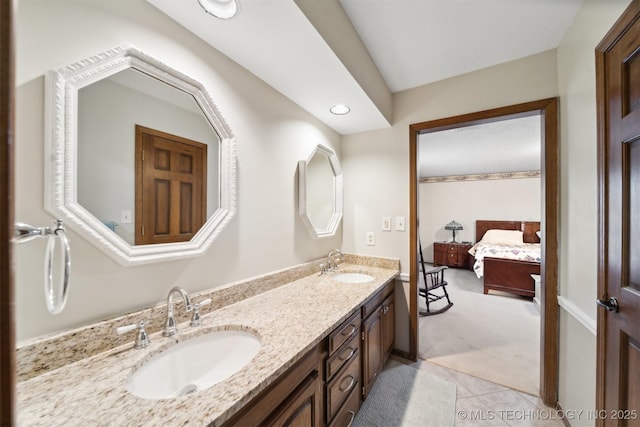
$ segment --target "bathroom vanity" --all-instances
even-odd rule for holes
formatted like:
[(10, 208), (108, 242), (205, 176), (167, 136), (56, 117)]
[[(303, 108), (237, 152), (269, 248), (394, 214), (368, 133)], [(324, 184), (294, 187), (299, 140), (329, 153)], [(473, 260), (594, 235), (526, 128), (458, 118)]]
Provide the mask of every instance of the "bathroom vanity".
[(394, 333), (393, 306), (394, 284), (393, 279), (368, 299), (350, 317), (334, 330), (292, 368), (224, 425), (231, 426), (263, 425), (346, 426), (350, 425), (389, 356), (393, 346)]
[[(399, 269), (398, 260), (347, 255), (339, 271), (370, 275), (370, 282), (346, 283), (336, 280), (338, 271), (319, 275), (317, 261), (252, 280), (250, 288), (238, 283), (218, 291), (192, 296), (193, 300), (237, 293), (242, 289), (252, 289), (255, 294), (203, 314), (201, 327), (189, 327), (189, 321), (179, 323), (179, 333), (169, 339), (151, 330), (151, 343), (146, 349), (133, 349), (131, 335), (129, 342), (67, 363), (54, 361), (56, 355), (83, 352), (90, 346), (97, 347), (103, 331), (107, 340), (113, 339), (113, 329), (133, 319), (154, 321), (165, 313), (160, 306), (94, 325), (34, 343), (18, 350), (19, 382), (17, 386), (18, 424), (23, 425), (68, 425), (72, 424), (101, 425), (242, 425), (296, 420), (306, 425), (349, 425), (378, 375), (393, 346), (394, 288)], [(154, 356), (180, 342), (216, 329), (236, 329), (252, 333), (260, 339), (261, 349), (248, 364), (226, 380), (194, 393), (169, 399), (145, 399), (137, 397), (126, 389), (133, 373)], [(43, 367), (47, 362), (36, 357), (44, 351), (50, 351), (52, 368)], [(93, 344), (79, 344), (80, 337), (90, 332), (94, 333)], [(39, 371), (37, 375), (29, 374), (29, 369)]]

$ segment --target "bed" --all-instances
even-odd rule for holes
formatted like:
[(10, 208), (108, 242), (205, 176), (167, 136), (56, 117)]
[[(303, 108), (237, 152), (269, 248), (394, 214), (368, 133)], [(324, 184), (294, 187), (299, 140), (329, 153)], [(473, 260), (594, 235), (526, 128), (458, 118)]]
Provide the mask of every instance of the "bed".
[[(475, 257), (474, 270), (479, 278), (483, 278), (483, 291), (485, 295), (491, 290), (500, 291), (527, 297), (535, 297), (535, 285), (531, 275), (540, 273), (540, 240), (536, 232), (540, 231), (540, 222), (530, 221), (498, 221), (476, 220), (476, 243), (468, 253)], [(518, 233), (511, 233), (493, 232), (486, 234), (490, 230), (513, 230), (522, 232), (522, 243), (512, 245), (505, 241), (495, 242), (488, 240), (483, 242), (483, 237), (502, 235), (518, 235)]]

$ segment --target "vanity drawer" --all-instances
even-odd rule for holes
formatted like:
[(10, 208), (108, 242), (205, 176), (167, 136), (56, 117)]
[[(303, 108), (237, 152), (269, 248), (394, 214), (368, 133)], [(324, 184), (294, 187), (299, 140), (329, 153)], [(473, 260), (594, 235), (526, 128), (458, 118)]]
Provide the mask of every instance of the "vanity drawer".
[(326, 365), (326, 376), (327, 380), (330, 380), (336, 372), (340, 371), (340, 368), (357, 356), (361, 341), (360, 334), (354, 334), (350, 340), (348, 341), (327, 360)]
[(359, 336), (361, 321), (360, 316), (360, 312), (356, 311), (353, 315), (331, 333), (328, 338), (328, 351), (331, 356), (343, 344), (349, 340), (355, 335)]
[(358, 390), (354, 389), (349, 396), (344, 404), (337, 413), (334, 418), (329, 424), (329, 427), (349, 427), (352, 423), (354, 419), (360, 408), (361, 404), (360, 393), (358, 393)]
[(356, 352), (349, 362), (338, 372), (332, 380), (327, 383), (327, 419), (332, 420), (341, 408), (343, 404), (354, 390), (356, 390), (354, 393), (358, 395), (360, 372), (360, 351)]

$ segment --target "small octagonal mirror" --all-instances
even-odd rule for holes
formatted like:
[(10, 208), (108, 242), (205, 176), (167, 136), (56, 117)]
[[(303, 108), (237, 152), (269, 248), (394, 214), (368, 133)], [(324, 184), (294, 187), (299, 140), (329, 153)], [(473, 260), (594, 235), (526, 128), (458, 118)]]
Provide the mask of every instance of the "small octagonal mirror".
[(299, 214), (313, 238), (321, 238), (335, 235), (342, 218), (343, 210), (343, 179), (342, 170), (335, 151), (329, 147), (318, 144), (307, 160), (299, 162)]

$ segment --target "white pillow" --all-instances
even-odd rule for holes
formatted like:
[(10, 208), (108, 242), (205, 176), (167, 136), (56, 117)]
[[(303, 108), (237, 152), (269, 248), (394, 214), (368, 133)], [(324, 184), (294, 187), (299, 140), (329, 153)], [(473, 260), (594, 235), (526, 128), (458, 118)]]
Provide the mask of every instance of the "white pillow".
[(523, 244), (523, 232), (518, 230), (511, 230), (491, 229), (486, 232), (482, 238), (482, 242), (495, 244), (516, 245)]

